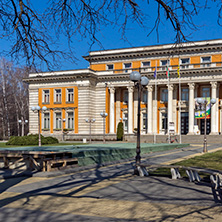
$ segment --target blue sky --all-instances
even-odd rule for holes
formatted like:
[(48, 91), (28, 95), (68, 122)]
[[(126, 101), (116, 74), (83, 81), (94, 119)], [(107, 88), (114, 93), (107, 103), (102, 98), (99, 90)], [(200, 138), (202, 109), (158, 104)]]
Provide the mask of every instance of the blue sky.
[[(174, 43), (175, 33), (170, 23), (165, 21), (164, 20), (160, 26), (159, 33), (159, 43), (157, 40), (157, 36), (155, 31), (150, 36), (146, 37), (149, 30), (144, 30), (136, 24), (130, 24), (127, 30), (126, 35), (128, 39), (128, 42), (121, 40), (121, 33), (118, 32), (118, 28), (106, 27), (100, 32), (98, 36), (102, 44), (104, 49), (110, 49), (132, 47), (143, 46), (161, 44)], [(212, 8), (201, 11), (199, 15), (194, 17), (194, 23), (198, 26), (198, 30), (187, 30), (186, 34), (190, 34), (189, 40), (193, 41), (213, 39), (217, 39), (222, 38), (222, 28), (217, 23), (217, 13), (218, 9), (215, 4), (211, 4)], [(87, 68), (89, 63), (81, 57), (88, 54), (89, 50), (89, 43), (86, 38), (82, 41), (76, 42), (75, 47), (76, 54), (74, 55), (79, 59), (75, 64), (71, 64), (64, 62), (60, 70)], [(91, 50), (101, 50), (101, 48), (98, 44), (94, 44)], [(154, 16), (150, 16), (150, 21), (152, 21), (152, 18), (156, 18)], [(153, 23), (151, 22), (148, 26), (152, 27)]]
[[(150, 0), (150, 3), (148, 8), (145, 0), (138, 0), (143, 11), (147, 15), (147, 19), (144, 24), (148, 29), (141, 28), (138, 24), (134, 23), (129, 23), (127, 27), (126, 34), (128, 41), (121, 40), (121, 33), (118, 31), (119, 27), (113, 27), (109, 26), (105, 27), (101, 27), (101, 31), (97, 33), (97, 37), (102, 44), (102, 48), (99, 44), (95, 44), (90, 48), (91, 43), (89, 39), (78, 40), (82, 38), (79, 36), (74, 36), (73, 41), (74, 55), (77, 59), (75, 64), (69, 62), (65, 60), (61, 60), (61, 66), (60, 70), (66, 70), (88, 68), (89, 63), (81, 57), (89, 54), (89, 50), (95, 50), (123, 48), (130, 47), (145, 46), (152, 45), (174, 43), (175, 33), (169, 21), (163, 20), (159, 28), (159, 42), (155, 31), (149, 36), (147, 36), (153, 26), (156, 17), (157, 5), (154, 1)], [(222, 28), (217, 23), (217, 17), (218, 9), (215, 3), (209, 1), (211, 5), (211, 9), (202, 10), (198, 16), (193, 17), (194, 22), (200, 28), (197, 30), (187, 30), (186, 35), (190, 34), (189, 40), (194, 41), (202, 40), (215, 39), (222, 38)], [(65, 48), (66, 42), (65, 38), (61, 37), (59, 44), (60, 44), (60, 50)], [(39, 0), (38, 3), (39, 11), (44, 10), (45, 1)], [(9, 43), (1, 39), (1, 50), (8, 47)], [(40, 67), (44, 72), (44, 67)], [(20, 60), (21, 64), (22, 62), (21, 58)]]

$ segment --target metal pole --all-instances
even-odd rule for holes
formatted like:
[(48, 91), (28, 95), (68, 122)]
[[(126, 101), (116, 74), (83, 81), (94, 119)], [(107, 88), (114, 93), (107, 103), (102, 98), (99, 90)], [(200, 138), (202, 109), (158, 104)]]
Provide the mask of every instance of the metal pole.
[(89, 119), (90, 129), (90, 137), (89, 142), (91, 145), (91, 125), (92, 121), (93, 120)]
[(41, 146), (41, 140), (40, 127), (40, 110), (38, 110), (38, 126), (39, 140), (39, 146)]
[(104, 130), (103, 128), (104, 132), (103, 139), (103, 143), (105, 143), (105, 119), (106, 117), (104, 115), (103, 120), (103, 126)]
[(141, 159), (140, 152), (141, 154), (140, 145), (140, 108), (141, 92), (141, 85), (140, 80), (137, 84), (138, 90), (138, 112), (137, 117), (138, 115), (137, 124), (137, 141), (136, 156), (136, 164), (140, 164), (141, 163)]
[(204, 111), (205, 115), (204, 120), (204, 142), (203, 146), (204, 144), (203, 148), (203, 152), (206, 153), (207, 151), (207, 145), (206, 130), (207, 126), (206, 121), (206, 111), (207, 101), (205, 98), (204, 107)]

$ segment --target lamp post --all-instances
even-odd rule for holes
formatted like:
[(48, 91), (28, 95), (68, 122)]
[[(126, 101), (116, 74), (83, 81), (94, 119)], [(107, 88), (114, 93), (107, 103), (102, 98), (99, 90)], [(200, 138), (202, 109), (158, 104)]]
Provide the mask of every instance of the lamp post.
[[(203, 151), (204, 153), (208, 152), (207, 149), (207, 145), (206, 130), (206, 113), (207, 109), (206, 111), (208, 101), (207, 101), (206, 97), (205, 99), (201, 98), (198, 98), (197, 101), (198, 104), (201, 105), (201, 110), (205, 111), (204, 112), (204, 136)], [(214, 105), (216, 103), (216, 99), (214, 98), (213, 97), (210, 101), (210, 106)]]
[(47, 107), (43, 106), (42, 108), (39, 106), (34, 106), (36, 107), (31, 107), (31, 109), (33, 112), (37, 112), (38, 114), (38, 127), (39, 141), (39, 146), (41, 146), (41, 141), (40, 126), (40, 113), (41, 111), (45, 112), (47, 109)]
[(104, 110), (101, 114), (100, 112), (100, 114), (103, 119), (103, 143), (105, 143), (105, 120), (108, 115)]
[[(23, 134), (21, 136), (24, 136), (24, 127), (27, 122), (28, 124), (28, 120), (24, 120), (22, 116), (22, 119), (17, 121), (22, 125), (22, 130), (21, 134)], [(20, 135), (20, 133), (18, 134)]]
[(91, 143), (91, 124), (95, 122), (96, 120), (97, 119), (93, 119), (89, 118), (88, 120), (88, 118), (84, 120), (88, 123), (89, 123), (90, 128), (89, 131), (90, 136), (89, 143)]
[(63, 121), (61, 122), (62, 132), (62, 141), (64, 141), (64, 124), (63, 123), (67, 120), (65, 119), (61, 119), (60, 117), (59, 121)]
[(141, 77), (141, 74), (139, 72), (135, 71), (133, 71), (130, 75), (130, 80), (134, 82), (134, 86), (138, 89), (138, 112), (137, 117), (138, 115), (137, 122), (137, 139), (136, 156), (136, 165), (140, 164), (141, 163), (141, 159), (140, 152), (141, 154), (140, 141), (140, 109), (141, 111), (140, 105), (142, 88), (145, 86), (147, 86), (149, 82), (149, 79), (146, 77)]

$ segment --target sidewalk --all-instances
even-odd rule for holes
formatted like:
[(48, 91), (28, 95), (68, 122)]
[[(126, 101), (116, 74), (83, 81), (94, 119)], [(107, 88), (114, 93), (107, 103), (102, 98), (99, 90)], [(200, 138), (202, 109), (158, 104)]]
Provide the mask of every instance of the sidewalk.
[[(10, 222), (15, 221), (43, 222), (48, 221), (88, 221), (96, 222), (100, 221), (104, 222), (113, 221), (182, 221), (221, 221), (222, 209), (221, 203), (215, 202), (210, 186), (206, 183), (191, 183), (183, 179), (179, 180), (174, 180), (164, 177), (140, 177), (132, 175), (134, 159), (129, 159), (121, 162), (113, 162), (112, 164), (104, 166), (95, 166), (90, 169), (82, 169), (79, 172), (73, 169), (62, 173), (54, 172), (53, 175), (48, 173), (36, 173), (35, 177), (25, 178), (15, 178), (7, 180), (1, 180), (0, 193), (0, 221)], [(201, 154), (203, 145), (195, 146), (144, 155), (142, 161), (152, 163), (162, 163), (171, 161), (191, 155)], [(219, 148), (222, 149), (220, 144), (208, 145), (209, 152)]]

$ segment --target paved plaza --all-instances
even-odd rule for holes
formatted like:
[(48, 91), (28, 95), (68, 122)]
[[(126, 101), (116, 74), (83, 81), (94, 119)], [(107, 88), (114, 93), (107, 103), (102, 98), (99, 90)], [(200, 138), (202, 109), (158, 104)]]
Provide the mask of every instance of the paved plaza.
[[(68, 170), (61, 172), (40, 172), (33, 175), (33, 177), (20, 177), (5, 179), (3, 170), (0, 189), (0, 221), (12, 222), (15, 221), (43, 222), (48, 221), (112, 221), (221, 221), (222, 209), (221, 203), (217, 202), (212, 195), (210, 184), (203, 182), (195, 184), (184, 179), (178, 180), (172, 180), (171, 178), (154, 176), (144, 177), (140, 177), (132, 175), (134, 162), (130, 160), (126, 160), (125, 162), (115, 163), (103, 167), (81, 168), (77, 171)], [(144, 155), (142, 161), (148, 163), (172, 163), (185, 158), (198, 155), (202, 155), (202, 145), (196, 145), (188, 147)], [(208, 145), (209, 152), (222, 149), (220, 144)]]

